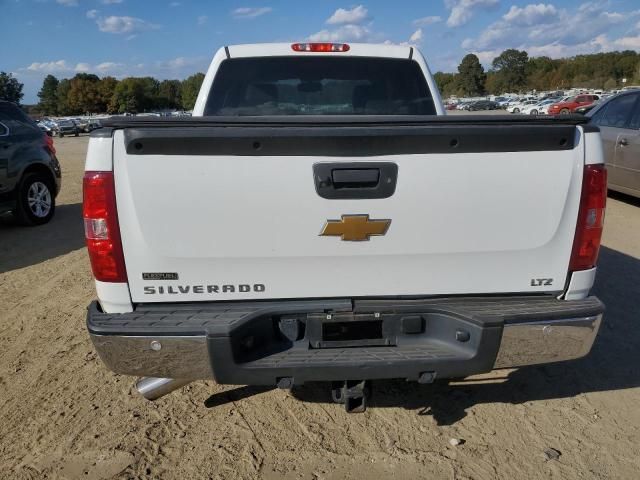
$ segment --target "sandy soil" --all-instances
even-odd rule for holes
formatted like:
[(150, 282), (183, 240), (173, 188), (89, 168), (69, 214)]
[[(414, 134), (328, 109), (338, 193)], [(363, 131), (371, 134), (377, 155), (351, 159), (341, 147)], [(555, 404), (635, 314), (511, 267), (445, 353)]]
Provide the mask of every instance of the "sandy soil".
[[(154, 478), (381, 479), (385, 478), (508, 479), (632, 479), (640, 476), (640, 316), (640, 202), (621, 197), (610, 200), (596, 292), (608, 305), (605, 323), (590, 357), (571, 363), (501, 372), (447, 385), (420, 386), (403, 382), (376, 382), (371, 407), (365, 414), (347, 415), (340, 406), (329, 403), (327, 385), (312, 385), (293, 392), (216, 385), (212, 382), (196, 382), (152, 404), (132, 392), (133, 378), (111, 374), (96, 357), (84, 327), (85, 307), (95, 295), (84, 247), (80, 214), (82, 170), (87, 137), (55, 139), (65, 176), (56, 219), (47, 226), (27, 229), (0, 222), (0, 478)], [(548, 446), (561, 452), (559, 459), (546, 461), (543, 453)], [(465, 442), (455, 447), (448, 444), (452, 437)]]

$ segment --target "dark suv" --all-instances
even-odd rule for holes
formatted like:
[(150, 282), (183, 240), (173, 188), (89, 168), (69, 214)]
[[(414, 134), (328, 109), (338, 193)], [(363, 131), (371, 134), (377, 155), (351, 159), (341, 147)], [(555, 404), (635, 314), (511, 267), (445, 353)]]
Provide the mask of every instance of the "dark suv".
[(15, 104), (0, 100), (0, 215), (11, 211), (22, 225), (38, 225), (46, 223), (53, 217), (55, 210), (55, 198), (60, 190), (61, 180), (61, 172), (59, 163), (56, 157), (52, 138), (40, 130), (36, 124)]

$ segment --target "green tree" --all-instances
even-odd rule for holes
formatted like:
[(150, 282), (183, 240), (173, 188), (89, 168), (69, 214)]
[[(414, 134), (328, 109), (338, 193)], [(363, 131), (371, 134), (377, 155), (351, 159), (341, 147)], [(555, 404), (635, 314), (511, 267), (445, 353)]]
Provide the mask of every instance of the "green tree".
[(528, 55), (526, 51), (521, 51), (514, 49), (507, 49), (492, 61), (492, 69), (496, 72), (497, 76), (496, 82), (498, 87), (504, 92), (513, 92), (523, 90), (527, 85), (527, 69)]
[(452, 96), (457, 95), (458, 91), (456, 80), (456, 74), (450, 73), (436, 72), (434, 75), (434, 79), (443, 98), (447, 98)]
[(59, 81), (55, 76), (50, 74), (45, 77), (42, 87), (38, 93), (39, 101), (38, 107), (41, 113), (45, 115), (56, 115), (58, 112), (58, 103), (57, 92)]
[(19, 105), (23, 95), (22, 90), (24, 85), (18, 81), (11, 73), (0, 72), (0, 100), (5, 100), (13, 102)]
[(462, 60), (458, 68), (457, 83), (462, 94), (466, 96), (479, 96), (484, 94), (485, 90), (486, 75), (482, 66), (477, 56), (473, 54), (467, 54)]
[(612, 90), (616, 88), (617, 87), (617, 83), (615, 79), (611, 78), (607, 79), (602, 87), (607, 90)]
[(181, 82), (178, 80), (162, 80), (158, 87), (158, 95), (157, 104), (162, 108), (180, 108), (182, 104), (181, 97)]
[(500, 86), (498, 84), (498, 77), (496, 72), (489, 71), (487, 74), (485, 85), (486, 92), (490, 94), (498, 95), (506, 92), (502, 91)]
[(157, 101), (159, 82), (151, 77), (129, 77), (120, 81), (116, 86), (108, 108), (110, 112), (119, 113), (137, 113), (157, 108)]
[(102, 78), (98, 84), (99, 102), (99, 107), (98, 111), (100, 112), (117, 113), (109, 111), (109, 107), (110, 103), (115, 91), (118, 81), (114, 77), (108, 76)]
[(633, 78), (633, 83), (637, 85), (640, 84), (640, 62), (638, 62), (637, 67), (634, 73)]
[(70, 81), (70, 86), (67, 97), (67, 102), (69, 113), (74, 114), (79, 114), (94, 113), (101, 110), (101, 99), (99, 91), (99, 86), (100, 78), (93, 74), (77, 73)]
[(181, 85), (181, 89), (182, 107), (186, 110), (191, 110), (193, 109), (201, 86), (204, 79), (204, 73), (196, 73), (183, 81)]
[(68, 103), (68, 95), (70, 88), (70, 81), (67, 79), (63, 79), (59, 81), (57, 92), (57, 115), (67, 115), (71, 113)]

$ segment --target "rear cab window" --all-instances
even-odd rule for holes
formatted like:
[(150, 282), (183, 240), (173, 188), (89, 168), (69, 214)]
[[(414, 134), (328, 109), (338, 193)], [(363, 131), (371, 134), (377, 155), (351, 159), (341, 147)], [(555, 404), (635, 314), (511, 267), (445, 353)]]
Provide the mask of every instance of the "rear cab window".
[(204, 116), (352, 115), (436, 115), (435, 104), (420, 66), (414, 60), (389, 58), (351, 57), (290, 56), (286, 57), (262, 57), (229, 59), (222, 62), (216, 74), (204, 111)]

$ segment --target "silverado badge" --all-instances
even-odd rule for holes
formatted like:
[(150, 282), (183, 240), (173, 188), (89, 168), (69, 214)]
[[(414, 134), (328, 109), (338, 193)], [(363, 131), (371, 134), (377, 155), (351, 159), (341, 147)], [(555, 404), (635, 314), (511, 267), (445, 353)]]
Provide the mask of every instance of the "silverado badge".
[(391, 223), (391, 219), (369, 219), (369, 215), (361, 214), (363, 215), (342, 215), (340, 220), (327, 220), (319, 236), (340, 236), (342, 241), (368, 241), (371, 236), (378, 236), (385, 235)]

